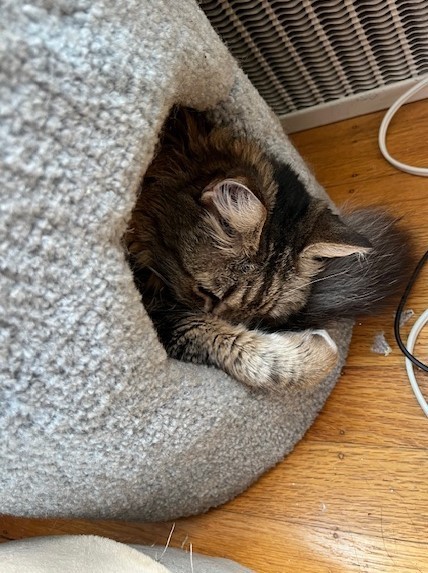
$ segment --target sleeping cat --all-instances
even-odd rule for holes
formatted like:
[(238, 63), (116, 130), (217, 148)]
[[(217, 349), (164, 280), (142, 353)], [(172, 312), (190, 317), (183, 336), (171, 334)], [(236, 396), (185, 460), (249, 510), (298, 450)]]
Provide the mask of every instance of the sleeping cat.
[(337, 360), (337, 346), (324, 328), (329, 320), (370, 311), (374, 304), (399, 286), (406, 266), (405, 240), (388, 217), (376, 212), (365, 212), (350, 216), (349, 225), (332, 212), (326, 203), (309, 195), (301, 181), (289, 166), (269, 157), (253, 140), (235, 137), (226, 129), (213, 126), (204, 113), (176, 107), (165, 124), (155, 156), (144, 178), (125, 240), (129, 261), (146, 308), (169, 355), (185, 361), (215, 365), (252, 388), (278, 389), (291, 384), (317, 384), (332, 370)]

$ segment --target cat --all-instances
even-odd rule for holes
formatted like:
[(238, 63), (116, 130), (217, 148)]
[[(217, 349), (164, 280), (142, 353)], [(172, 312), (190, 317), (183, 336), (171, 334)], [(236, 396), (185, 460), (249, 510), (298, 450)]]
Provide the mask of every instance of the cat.
[[(397, 289), (405, 268), (406, 239), (388, 216), (375, 212), (361, 212), (344, 220), (332, 212), (325, 201), (312, 197), (291, 167), (272, 158), (248, 137), (236, 137), (226, 128), (216, 127), (204, 113), (186, 108), (174, 108), (165, 124), (152, 162), (145, 174), (124, 242), (134, 279), (160, 339), (170, 356), (185, 361), (214, 365), (253, 389), (279, 390), (290, 385), (315, 385), (325, 378), (337, 364), (337, 347), (325, 328), (330, 320), (370, 311), (378, 299)], [(389, 244), (390, 236), (395, 237), (395, 244)]]

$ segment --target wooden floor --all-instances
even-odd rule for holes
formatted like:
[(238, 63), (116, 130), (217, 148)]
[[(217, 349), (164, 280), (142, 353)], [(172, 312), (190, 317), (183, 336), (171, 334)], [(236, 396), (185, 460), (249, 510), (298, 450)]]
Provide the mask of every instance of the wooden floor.
[[(416, 402), (406, 378), (403, 359), (394, 342), (392, 328), (395, 303), (376, 319), (361, 320), (357, 323), (348, 361), (341, 379), (317, 421), (291, 455), (245, 493), (225, 506), (201, 516), (176, 522), (171, 544), (207, 554), (232, 558), (260, 573), (377, 572), (428, 572), (428, 422)], [(374, 114), (296, 134), (293, 140), (334, 200), (340, 204), (349, 200), (355, 205), (382, 204), (403, 218), (403, 225), (411, 229), (417, 254), (421, 256), (428, 246), (428, 180), (397, 172), (381, 158), (377, 145), (377, 133), (382, 114)], [(0, 533), (4, 540), (30, 536), (69, 533), (95, 533), (131, 543), (165, 543), (173, 524), (152, 524), (22, 519), (3, 517), (0, 521)], [(417, 103), (406, 106), (391, 126), (390, 150), (404, 161), (428, 166), (428, 103)], [(415, 288), (409, 306), (418, 314), (428, 306), (428, 267)], [(372, 354), (371, 350), (374, 334), (383, 330), (393, 352), (388, 356)], [(418, 347), (418, 355), (428, 361), (428, 327)], [(419, 373), (419, 378), (428, 396), (428, 376)]]

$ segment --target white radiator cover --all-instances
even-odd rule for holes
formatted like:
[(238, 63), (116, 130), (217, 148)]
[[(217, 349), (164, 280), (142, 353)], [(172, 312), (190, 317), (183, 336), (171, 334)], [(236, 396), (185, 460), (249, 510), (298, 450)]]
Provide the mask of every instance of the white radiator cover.
[[(200, 0), (201, 7), (262, 96), (281, 118), (289, 132), (310, 127), (385, 108), (408, 86), (412, 85), (415, 79), (428, 73), (428, 0)], [(426, 93), (420, 92), (418, 98), (425, 97)]]

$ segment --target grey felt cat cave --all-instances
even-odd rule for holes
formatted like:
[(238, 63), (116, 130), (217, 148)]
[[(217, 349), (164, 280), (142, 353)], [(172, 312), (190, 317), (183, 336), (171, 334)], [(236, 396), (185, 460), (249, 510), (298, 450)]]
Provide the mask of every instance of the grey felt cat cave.
[[(312, 193), (323, 193), (283, 133), (278, 122), (250, 84), (193, 1), (87, 0), (7, 2), (2, 15), (1, 91), (2, 95), (1, 148), (1, 305), (0, 512), (22, 515), (51, 515), (162, 520), (203, 511), (237, 495), (294, 447), (320, 410), (340, 371), (314, 391), (292, 391), (282, 398), (252, 393), (216, 369), (168, 360), (144, 310), (120, 245), (142, 176), (151, 159), (160, 128), (174, 102), (202, 109), (215, 108), (217, 120), (252, 133), (280, 159), (292, 165)], [(336, 334), (343, 362), (350, 334), (350, 325), (341, 325)]]

